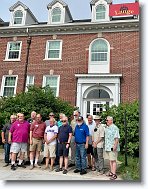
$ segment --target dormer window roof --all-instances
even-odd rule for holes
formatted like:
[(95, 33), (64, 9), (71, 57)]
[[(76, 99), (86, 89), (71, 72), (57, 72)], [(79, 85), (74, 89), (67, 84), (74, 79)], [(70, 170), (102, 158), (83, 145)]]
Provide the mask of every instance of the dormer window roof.
[(53, 24), (71, 22), (73, 19), (70, 12), (69, 8), (67, 4), (61, 0), (54, 0), (50, 3), (49, 3), (47, 7), (49, 11), (48, 24)]
[(25, 25), (29, 25), (34, 24), (39, 22), (37, 20), (29, 8), (21, 2), (19, 0), (18, 2), (14, 4), (14, 5), (9, 8), (9, 9), (11, 13), (10, 27), (11, 26), (16, 26)]

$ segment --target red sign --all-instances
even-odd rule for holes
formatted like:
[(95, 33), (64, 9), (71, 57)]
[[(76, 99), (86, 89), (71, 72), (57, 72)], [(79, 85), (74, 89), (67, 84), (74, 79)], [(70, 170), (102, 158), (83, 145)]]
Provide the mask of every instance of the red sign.
[(109, 16), (122, 16), (135, 15), (139, 15), (139, 3), (137, 2), (133, 3), (119, 4), (111, 4), (109, 8)]

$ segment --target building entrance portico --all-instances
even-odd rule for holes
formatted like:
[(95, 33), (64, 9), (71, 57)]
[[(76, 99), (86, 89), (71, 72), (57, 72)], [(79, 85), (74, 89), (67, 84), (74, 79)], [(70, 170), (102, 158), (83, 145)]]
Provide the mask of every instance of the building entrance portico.
[(107, 105), (111, 107), (113, 105), (118, 105), (120, 102), (120, 80), (121, 74), (76, 74), (77, 80), (77, 100), (76, 105), (81, 113), (81, 115), (85, 118), (89, 115), (94, 115), (92, 116), (98, 115), (103, 111), (107, 110), (106, 109), (105, 105)]

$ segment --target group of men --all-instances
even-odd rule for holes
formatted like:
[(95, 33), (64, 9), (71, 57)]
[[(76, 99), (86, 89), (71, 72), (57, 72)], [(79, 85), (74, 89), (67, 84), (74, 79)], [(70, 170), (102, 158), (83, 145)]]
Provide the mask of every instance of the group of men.
[[(19, 113), (16, 117), (15, 115), (11, 115), (10, 119), (10, 123), (3, 126), (2, 133), (2, 142), (4, 143), (5, 157), (5, 162), (7, 167), (10, 161), (8, 156), (11, 155), (11, 169), (16, 170), (17, 166), (25, 168), (24, 161), (23, 162), (26, 151), (28, 157), (30, 161), (30, 169), (31, 171), (34, 167), (41, 168), (41, 167), (38, 163), (40, 157), (40, 153), (42, 149), (44, 149), (45, 165), (44, 169), (47, 170), (53, 171), (55, 162), (55, 158), (59, 160), (59, 167), (54, 171), (58, 172), (62, 171), (66, 175), (68, 171), (68, 166), (75, 166), (74, 173), (79, 173), (82, 175), (87, 173), (87, 169), (91, 169), (93, 171), (97, 171), (99, 175), (104, 174), (104, 152), (110, 162), (110, 169), (106, 176), (109, 176), (111, 180), (115, 180), (117, 177), (116, 173), (117, 161), (117, 156), (119, 149), (119, 140), (120, 136), (118, 127), (113, 124), (113, 117), (108, 116), (106, 120), (106, 126), (101, 124), (101, 117), (97, 116), (93, 119), (93, 116), (89, 115), (87, 119), (88, 120), (84, 120), (79, 111), (74, 111), (73, 118), (70, 122), (65, 114), (60, 113), (58, 122), (55, 119), (52, 111), (49, 115), (49, 119), (44, 122), (43, 123), (41, 114), (37, 114), (33, 111), (31, 114), (31, 118), (26, 121), (23, 113)], [(69, 158), (69, 149), (71, 148), (70, 161)], [(16, 167), (16, 161), (18, 158), (18, 163)]]

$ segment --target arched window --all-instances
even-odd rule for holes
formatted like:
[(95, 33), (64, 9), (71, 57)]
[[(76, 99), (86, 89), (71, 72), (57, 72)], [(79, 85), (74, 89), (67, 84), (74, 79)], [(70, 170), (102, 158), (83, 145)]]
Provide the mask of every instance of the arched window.
[(23, 12), (19, 10), (15, 12), (14, 15), (14, 24), (22, 24), (23, 16)]
[(100, 6), (99, 4), (96, 8), (96, 20), (98, 20), (105, 19), (106, 11), (106, 10), (105, 6), (100, 4)]
[(61, 9), (57, 7), (53, 9), (52, 12), (52, 22), (60, 22), (61, 20)]
[(108, 94), (109, 93), (102, 89), (95, 89), (91, 91), (90, 91), (87, 96), (87, 98), (94, 99), (101, 99), (99, 98), (104, 99), (110, 99), (110, 95)]
[(97, 39), (99, 40), (95, 40), (92, 44), (91, 49), (91, 62), (107, 62), (108, 60), (108, 55), (109, 51), (108, 49), (108, 45), (106, 41), (102, 39)]

